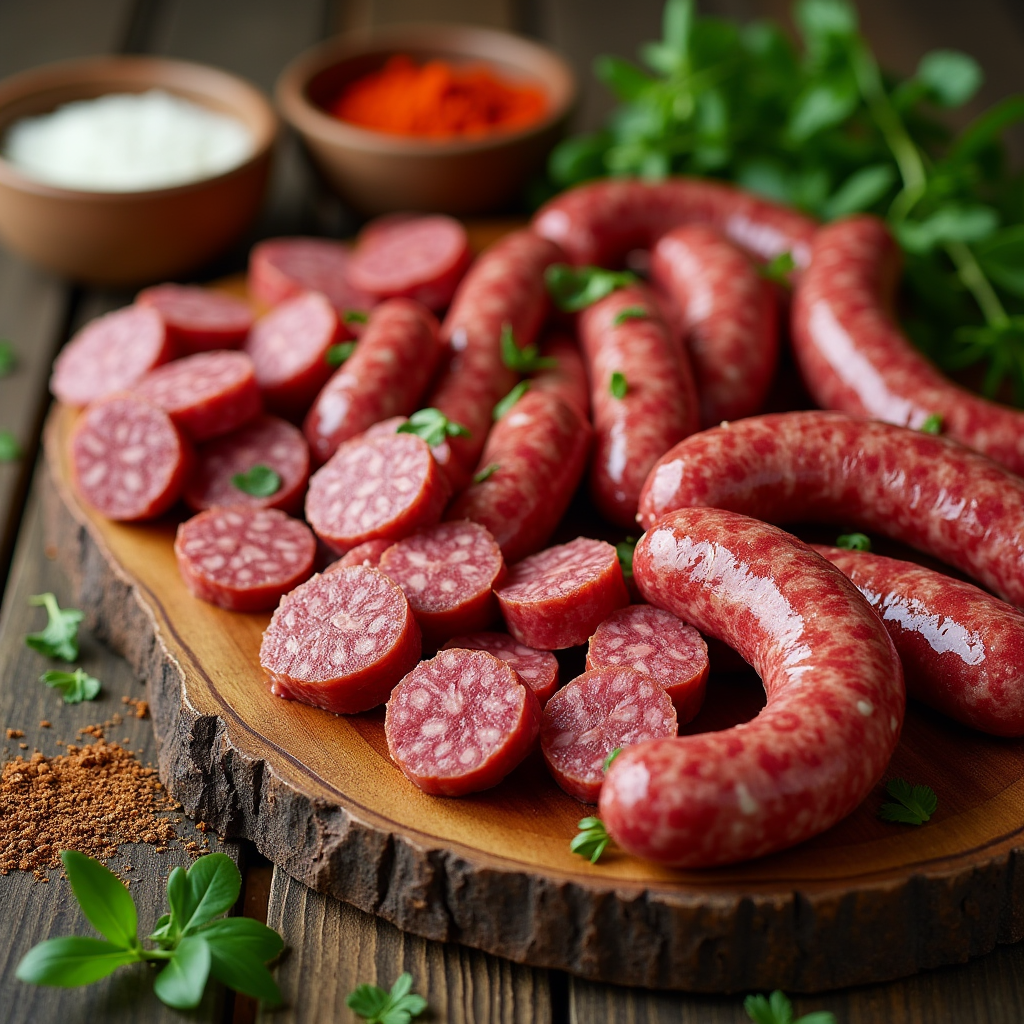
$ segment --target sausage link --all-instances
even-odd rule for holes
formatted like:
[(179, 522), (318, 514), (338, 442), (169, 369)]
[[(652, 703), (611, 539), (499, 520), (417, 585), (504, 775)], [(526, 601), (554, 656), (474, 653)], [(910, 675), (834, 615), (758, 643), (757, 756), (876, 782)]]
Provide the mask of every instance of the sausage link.
[(589, 385), (583, 359), (576, 341), (566, 334), (554, 333), (544, 342), (542, 356), (556, 360), (557, 365), (536, 372), (531, 379), (530, 390), (536, 392), (550, 392), (577, 410), (584, 419), (589, 419), (590, 408)]
[(693, 506), (723, 507), (774, 523), (822, 521), (855, 526), (892, 537), (953, 565), (1018, 606), (1024, 604), (1024, 481), (996, 463), (945, 438), (879, 422), (858, 420), (835, 412), (808, 411), (751, 417), (686, 438), (658, 462), (645, 483), (638, 519), (647, 528), (669, 510)]
[(653, 740), (625, 750), (607, 772), (600, 798), (600, 816), (617, 843), (630, 853), (673, 866), (702, 867), (732, 863), (787, 848), (829, 828), (856, 808), (880, 779), (897, 744), (906, 702), (900, 662), (883, 625), (851, 582), (821, 556), (778, 528), (719, 509), (685, 509), (667, 515), (640, 540), (634, 555), (634, 573), (643, 594), (650, 601), (734, 647), (760, 673), (768, 699), (764, 708), (754, 720), (719, 732)]

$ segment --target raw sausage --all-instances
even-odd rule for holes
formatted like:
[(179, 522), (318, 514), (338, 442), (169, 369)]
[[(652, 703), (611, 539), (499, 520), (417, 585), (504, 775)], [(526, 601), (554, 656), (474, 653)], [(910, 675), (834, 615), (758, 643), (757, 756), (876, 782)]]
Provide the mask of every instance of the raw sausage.
[(883, 221), (873, 217), (861, 215), (825, 226), (815, 238), (810, 266), (797, 285), (792, 312), (793, 347), (803, 379), (817, 405), (854, 415), (917, 428), (930, 416), (939, 414), (944, 434), (998, 461), (1018, 474), (1024, 474), (1024, 412), (991, 402), (949, 381), (905, 336), (891, 314), (893, 293), (899, 276), (900, 250)]
[(310, 577), (316, 554), (316, 540), (307, 525), (279, 510), (237, 505), (209, 509), (180, 524), (175, 539), (174, 550), (181, 576), (191, 593), (202, 600), (232, 611), (251, 612), (274, 608), (284, 594)]
[(102, 399), (92, 404), (76, 421), (69, 442), (72, 479), (78, 494), (108, 519), (130, 521), (154, 518), (169, 509), (178, 499), (192, 464), (193, 456), (189, 444), (165, 412), (132, 394), (119, 394)]
[(481, 457), (481, 481), (471, 484), (450, 506), (447, 518), (473, 520), (491, 531), (507, 562), (515, 562), (545, 546), (569, 505), (586, 468), (592, 432), (589, 422), (555, 394), (530, 390), (493, 426)]
[(734, 647), (757, 670), (764, 683), (768, 703), (754, 720), (722, 731), (651, 741), (624, 751), (609, 768), (601, 793), (599, 814), (616, 843), (636, 856), (679, 867), (705, 867), (732, 863), (784, 849), (826, 830), (853, 810), (880, 779), (897, 744), (906, 702), (900, 661), (880, 620), (851, 582), (820, 555), (776, 527), (720, 509), (686, 509), (668, 514), (641, 538), (634, 555), (634, 573), (644, 597)]
[(651, 254), (651, 272), (654, 283), (676, 304), (700, 401), (700, 421), (704, 427), (758, 413), (763, 405), (778, 364), (778, 312), (774, 286), (760, 276), (749, 258), (715, 229), (704, 225), (689, 225), (674, 229), (659, 239)]
[(583, 418), (589, 418), (590, 409), (589, 385), (582, 355), (577, 344), (573, 338), (560, 333), (556, 333), (545, 341), (541, 351), (542, 357), (556, 360), (556, 366), (538, 370), (531, 378), (530, 391), (549, 393), (555, 395), (577, 410)]
[[(243, 504), (256, 507), (279, 508), (290, 513), (300, 511), (308, 480), (310, 465), (309, 450), (301, 431), (290, 423), (271, 415), (263, 415), (230, 434), (205, 443), (198, 449), (196, 466), (185, 486), (183, 497), (192, 509), (199, 511), (216, 506)], [(280, 487), (272, 494), (265, 496), (249, 494), (234, 484), (233, 479), (257, 466), (265, 466), (275, 471), (280, 478)]]
[(908, 694), (962, 723), (994, 735), (1017, 737), (1024, 735), (1024, 615), (1014, 607), (965, 582), (916, 564), (869, 553), (822, 546), (813, 547), (849, 576), (881, 618), (892, 639), (903, 665)]
[(341, 445), (329, 461), (311, 477), (305, 505), (306, 518), (316, 534), (331, 548), (341, 554), (366, 541), (376, 539), (396, 540), (439, 520), (449, 495), (447, 483), (425, 442), (416, 435), (395, 433), (369, 438), (356, 438)]
[(532, 690), (542, 708), (558, 688), (559, 668), (557, 659), (551, 652), (538, 650), (521, 644), (508, 634), (493, 632), (482, 632), (456, 636), (443, 645), (443, 649), (454, 649), (483, 650), (511, 666), (525, 686)]
[(522, 644), (544, 650), (557, 650), (583, 643), (609, 614), (630, 602), (615, 548), (606, 542), (579, 537), (570, 543), (548, 548), (513, 565), (503, 585), (495, 592), (509, 632)]
[(524, 759), (535, 743), (539, 729), (540, 707), (531, 690), (522, 684), (511, 666), (483, 651), (445, 650), (413, 669), (394, 690), (387, 705), (385, 729), (390, 755), (406, 777), (426, 793), (458, 797), (495, 786)]
[(624, 748), (649, 740), (675, 736), (678, 730), (676, 711), (667, 693), (651, 677), (626, 666), (613, 666), (587, 671), (563, 687), (545, 706), (541, 727), (541, 750), (549, 771), (562, 789), (580, 801), (597, 804), (604, 779), (606, 758), (617, 748)]
[(789, 251), (798, 269), (806, 267), (817, 226), (808, 216), (723, 183), (700, 179), (679, 177), (656, 183), (616, 177), (585, 184), (556, 196), (534, 216), (533, 230), (559, 244), (576, 265), (620, 266), (631, 249), (650, 249), (665, 232), (684, 224), (704, 224), (715, 227), (734, 243), (762, 262)]
[(148, 373), (173, 358), (175, 351), (163, 319), (157, 311), (143, 306), (128, 306), (92, 320), (77, 332), (56, 358), (50, 382), (50, 390), (59, 401), (70, 406), (81, 407), (108, 395), (133, 388)]
[(652, 678), (666, 691), (676, 709), (679, 724), (685, 724), (695, 718), (703, 704), (709, 670), (708, 646), (697, 630), (668, 612), (648, 604), (635, 604), (614, 612), (600, 624), (589, 640), (586, 663), (586, 671), (613, 666), (626, 666)]
[[(590, 381), (595, 439), (589, 486), (596, 506), (606, 519), (627, 529), (635, 523), (638, 501), (645, 478), (656, 461), (676, 443), (699, 428), (698, 402), (689, 362), (673, 340), (650, 291), (645, 286), (635, 285), (617, 290), (585, 309), (579, 319), (579, 334)], [(622, 312), (636, 308), (645, 310), (648, 316), (617, 321)], [(615, 393), (616, 379), (624, 391)]]
[(808, 411), (748, 418), (689, 437), (662, 458), (646, 480), (638, 520), (646, 528), (671, 509), (712, 505), (777, 523), (823, 521), (853, 526), (892, 537), (961, 569), (1014, 604), (1024, 606), (1024, 481), (994, 462), (947, 439), (883, 423), (858, 420), (839, 413)]
[(420, 632), (402, 590), (374, 568), (355, 566), (326, 575), (317, 575), (283, 597), (263, 635), (259, 661), (271, 682), (274, 695), (296, 700), (343, 715), (366, 711), (386, 701), (397, 682), (418, 663), (421, 650)]
[(330, 378), (317, 396), (304, 422), (304, 431), (314, 458), (319, 463), (325, 462), (342, 442), (361, 433), (373, 424), (393, 416), (407, 416), (417, 409), (419, 400), (430, 381), (440, 356), (437, 321), (427, 308), (408, 299), (394, 299), (383, 303), (373, 310), (354, 352)]
[(422, 529), (392, 545), (380, 557), (378, 569), (404, 589), (427, 644), (435, 645), (457, 634), (486, 628), (498, 618), (498, 611), (492, 588), (503, 579), (505, 568), (501, 551), (485, 527), (466, 521), (444, 522)]
[(135, 299), (138, 304), (156, 309), (163, 319), (172, 343), (178, 352), (184, 354), (220, 349), (239, 348), (243, 344), (254, 321), (253, 312), (247, 303), (233, 296), (207, 288), (166, 283), (141, 290)]
[(202, 441), (228, 434), (256, 418), (262, 412), (262, 402), (252, 361), (244, 352), (226, 350), (199, 353), (175, 361), (151, 372), (132, 389), (137, 395), (167, 412), (178, 427), (194, 441)]

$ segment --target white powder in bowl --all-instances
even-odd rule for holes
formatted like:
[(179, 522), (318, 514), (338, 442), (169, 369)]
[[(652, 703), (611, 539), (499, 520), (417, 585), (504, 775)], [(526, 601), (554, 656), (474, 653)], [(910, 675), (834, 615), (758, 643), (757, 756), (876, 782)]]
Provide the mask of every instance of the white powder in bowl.
[(27, 176), (52, 185), (80, 190), (109, 192), (150, 190), (175, 186), (221, 174), (246, 161), (255, 146), (249, 129), (240, 121), (164, 91), (154, 90), (140, 94), (110, 94), (94, 99), (71, 102), (46, 115), (21, 119), (13, 124), (6, 135), (1, 155)]

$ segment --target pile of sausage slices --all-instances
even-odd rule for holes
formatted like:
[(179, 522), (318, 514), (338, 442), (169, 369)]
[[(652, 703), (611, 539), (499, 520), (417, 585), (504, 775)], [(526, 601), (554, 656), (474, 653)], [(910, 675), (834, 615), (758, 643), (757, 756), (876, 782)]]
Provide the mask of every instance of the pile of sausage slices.
[[(908, 693), (971, 727), (1005, 737), (1024, 733), (1024, 415), (949, 382), (908, 342), (887, 308), (899, 276), (898, 250), (882, 222), (863, 215), (820, 226), (798, 213), (719, 183), (683, 178), (655, 184), (619, 179), (587, 184), (553, 199), (531, 222), (472, 259), (463, 226), (442, 216), (391, 216), (369, 224), (353, 249), (325, 239), (271, 239), (252, 250), (248, 285), (262, 317), (237, 298), (203, 289), (162, 284), (82, 329), (56, 360), (51, 388), (61, 403), (82, 408), (69, 441), (78, 495), (111, 520), (138, 521), (162, 515), (182, 500), (197, 514), (179, 524), (175, 549), (183, 580), (198, 598), (236, 611), (274, 610), (259, 656), (274, 693), (342, 715), (385, 704), (388, 748), (399, 769), (425, 792), (455, 797), (495, 785), (538, 745), (557, 784), (581, 801), (597, 802), (607, 830), (623, 850), (670, 866), (707, 867), (764, 855), (820, 833), (851, 812), (881, 778), (899, 738)], [(726, 642), (761, 675), (768, 703), (753, 720), (716, 733), (678, 736), (701, 707), (709, 667), (705, 635)], [(914, 564), (865, 552), (810, 546), (771, 523), (834, 522), (893, 538), (951, 565), (986, 589)], [(585, 537), (548, 547), (585, 475), (594, 507), (614, 527), (642, 533), (626, 578), (613, 544)], [(818, 410), (762, 414), (779, 361), (779, 320), (788, 320), (793, 358)], [(556, 651), (588, 643), (586, 672), (559, 688)], [(567, 275), (590, 281), (568, 315), (553, 308), (548, 290)], [(786, 266), (791, 289), (762, 272), (766, 264)], [(631, 263), (644, 274), (599, 273)]]

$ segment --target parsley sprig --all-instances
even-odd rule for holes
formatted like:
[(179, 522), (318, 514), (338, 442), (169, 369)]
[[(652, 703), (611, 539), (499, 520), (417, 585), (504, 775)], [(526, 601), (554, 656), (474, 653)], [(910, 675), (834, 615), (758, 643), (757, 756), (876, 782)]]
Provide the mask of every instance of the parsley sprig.
[(502, 326), (500, 339), (503, 364), (509, 369), (519, 374), (529, 374), (541, 369), (555, 368), (558, 364), (557, 359), (550, 357), (541, 357), (536, 343), (520, 348), (516, 341), (511, 324), (505, 322)]
[(633, 556), (637, 542), (637, 538), (628, 535), (625, 540), (616, 544), (616, 553), (624, 576), (627, 580), (633, 576)]
[(5, 430), (0, 430), (0, 463), (7, 462), (13, 462), (20, 458), (22, 454), (21, 446), (12, 432)]
[(45, 607), (48, 615), (47, 625), (42, 631), (26, 635), (25, 640), (26, 645), (48, 657), (69, 662), (77, 661), (79, 655), (78, 628), (84, 616), (82, 611), (75, 609), (61, 609), (53, 592), (29, 597), (29, 605)]
[(591, 816), (581, 819), (578, 823), (579, 833), (570, 841), (570, 852), (588, 858), (593, 865), (598, 861), (612, 840), (600, 818)]
[(619, 326), (630, 320), (643, 319), (649, 319), (651, 314), (644, 306), (635, 305), (625, 307), (618, 312), (613, 319), (613, 326)]
[(414, 412), (407, 421), (397, 428), (397, 433), (410, 433), (419, 436), (431, 447), (435, 447), (445, 441), (447, 437), (470, 437), (470, 431), (465, 427), (449, 419), (437, 408), (426, 408)]
[(840, 535), (836, 539), (836, 546), (842, 549), (869, 552), (871, 551), (871, 542), (869, 537), (863, 533), (856, 532), (852, 533)]
[(912, 785), (902, 778), (893, 778), (886, 783), (886, 791), (895, 802), (883, 803), (878, 811), (882, 821), (919, 826), (927, 822), (936, 811), (938, 804), (937, 796), (930, 787), (923, 785)]
[(256, 464), (246, 471), (233, 475), (231, 479), (232, 485), (237, 489), (248, 495), (261, 498), (275, 495), (282, 487), (282, 477), (272, 468), (264, 464)]
[(101, 690), (101, 682), (81, 668), (77, 668), (72, 672), (65, 672), (57, 670), (49, 670), (42, 673), (40, 677), (41, 682), (56, 689), (61, 692), (64, 704), (79, 703), (86, 700), (94, 700)]
[(832, 1011), (816, 1011), (794, 1019), (792, 1005), (786, 994), (779, 990), (774, 990), (768, 998), (760, 994), (747, 996), (744, 1002), (744, 1009), (750, 1019), (757, 1024), (836, 1024), (836, 1019)]
[(357, 987), (346, 999), (346, 1005), (369, 1024), (408, 1024), (413, 1018), (422, 1014), (428, 1006), (427, 1001), (421, 996), (411, 992), (413, 980), (411, 974), (404, 972), (396, 980), (388, 992), (375, 985), (363, 984)]
[(17, 354), (11, 341), (5, 339), (0, 341), (0, 377), (6, 376), (12, 373), (17, 367)]
[(550, 295), (560, 310), (567, 312), (577, 312), (584, 309), (620, 288), (625, 287), (637, 281), (636, 275), (627, 271), (612, 271), (596, 266), (575, 267), (561, 263), (550, 265), (545, 272), (545, 281)]
[(75, 851), (63, 851), (61, 857), (69, 882), (86, 918), (105, 939), (75, 936), (51, 939), (34, 946), (20, 962), (15, 975), (22, 981), (38, 985), (76, 987), (98, 981), (123, 966), (141, 961), (164, 964), (154, 981), (155, 994), (166, 1004), (181, 1011), (197, 1007), (211, 975), (235, 990), (270, 1003), (280, 1002), (280, 991), (265, 965), (282, 951), (283, 943), (277, 932), (256, 921), (245, 917), (221, 918), (238, 900), (242, 879), (235, 864), (224, 854), (211, 854), (197, 859), (187, 872), (179, 866), (170, 873), (167, 885), (170, 912), (161, 917), (149, 938), (156, 948), (144, 948), (137, 933), (137, 912), (133, 899), (119, 878), (97, 861)]
[(519, 400), (529, 389), (530, 385), (530, 380), (523, 380), (514, 386), (494, 407), (492, 412), (493, 420), (496, 422), (502, 418)]
[(476, 472), (472, 478), (473, 482), (478, 484), (486, 481), (500, 469), (499, 463), (491, 463)]
[(352, 341), (334, 343), (327, 348), (324, 358), (327, 365), (333, 367), (339, 367), (349, 359), (355, 351), (357, 342)]
[(606, 773), (619, 755), (622, 753), (623, 747), (617, 746), (612, 749), (606, 757), (602, 765), (602, 770)]

